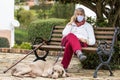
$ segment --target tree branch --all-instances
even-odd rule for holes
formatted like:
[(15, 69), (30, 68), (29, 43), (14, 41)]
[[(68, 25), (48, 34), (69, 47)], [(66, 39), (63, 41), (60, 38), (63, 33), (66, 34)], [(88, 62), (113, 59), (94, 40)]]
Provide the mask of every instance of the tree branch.
[[(96, 3), (94, 1), (88, 0), (90, 1), (86, 0), (79, 0), (79, 2), (83, 5), (87, 7), (93, 11), (96, 12), (95, 6), (96, 6)], [(94, 3), (95, 5), (92, 4)]]

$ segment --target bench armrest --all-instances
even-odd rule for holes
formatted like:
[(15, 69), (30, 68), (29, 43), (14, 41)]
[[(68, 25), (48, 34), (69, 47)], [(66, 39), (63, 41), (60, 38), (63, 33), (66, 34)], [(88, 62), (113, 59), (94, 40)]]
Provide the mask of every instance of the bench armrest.
[(120, 27), (117, 27), (117, 35), (119, 35), (120, 33)]
[(101, 40), (103, 41), (98, 41), (97, 44), (99, 48), (101, 44), (102, 45), (106, 45), (104, 46), (108, 47), (112, 46), (112, 44), (107, 42), (108, 41), (105, 41)]
[(49, 42), (41, 37), (36, 37), (32, 43), (32, 45), (34, 45), (42, 43), (43, 41), (47, 44)]
[(103, 55), (101, 54), (111, 55), (109, 54), (113, 51), (109, 50), (112, 48), (109, 48), (113, 45), (112, 44), (105, 41), (98, 41), (97, 53)]

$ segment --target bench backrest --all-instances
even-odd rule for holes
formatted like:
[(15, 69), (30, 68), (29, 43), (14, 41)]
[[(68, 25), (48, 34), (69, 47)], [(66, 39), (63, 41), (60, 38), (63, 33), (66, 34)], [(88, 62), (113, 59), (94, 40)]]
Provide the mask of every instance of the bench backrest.
[[(108, 42), (108, 43), (112, 43), (113, 36), (114, 34), (114, 29), (115, 31), (114, 27), (95, 27), (94, 29), (96, 40), (96, 41), (100, 41), (98, 40), (103, 41), (101, 40)], [(62, 36), (62, 32), (65, 26), (54, 26), (52, 32), (51, 31), (51, 36), (49, 45), (60, 45), (61, 43)], [(96, 46), (95, 44), (94, 46)]]

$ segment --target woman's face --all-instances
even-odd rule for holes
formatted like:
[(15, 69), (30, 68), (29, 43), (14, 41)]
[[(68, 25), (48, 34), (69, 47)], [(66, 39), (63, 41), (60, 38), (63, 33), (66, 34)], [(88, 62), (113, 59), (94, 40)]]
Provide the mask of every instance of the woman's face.
[(84, 13), (82, 11), (78, 10), (77, 9), (75, 16), (76, 14), (76, 21), (79, 22), (83, 21), (84, 19)]
[(76, 12), (76, 16), (84, 16), (84, 13), (80, 11), (77, 10)]

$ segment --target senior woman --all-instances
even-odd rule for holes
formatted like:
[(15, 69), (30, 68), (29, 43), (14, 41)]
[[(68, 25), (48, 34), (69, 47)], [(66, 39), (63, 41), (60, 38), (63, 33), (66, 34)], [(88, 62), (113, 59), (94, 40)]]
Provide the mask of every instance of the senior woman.
[(95, 39), (94, 31), (92, 26), (87, 22), (85, 20), (85, 12), (83, 8), (77, 8), (76, 10), (75, 8), (74, 14), (71, 18), (70, 22), (67, 24), (62, 33), (63, 37), (61, 43), (62, 46), (66, 46), (65, 47), (63, 58), (61, 62), (61, 63), (66, 71), (69, 65), (73, 54), (77, 55), (77, 57), (78, 57), (80, 61), (84, 61), (87, 57), (82, 53), (82, 47), (87, 47), (89, 45), (94, 45), (96, 40)]

